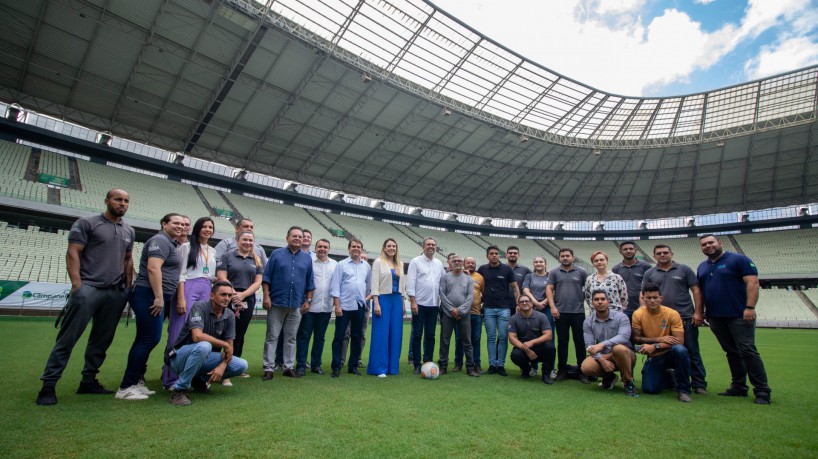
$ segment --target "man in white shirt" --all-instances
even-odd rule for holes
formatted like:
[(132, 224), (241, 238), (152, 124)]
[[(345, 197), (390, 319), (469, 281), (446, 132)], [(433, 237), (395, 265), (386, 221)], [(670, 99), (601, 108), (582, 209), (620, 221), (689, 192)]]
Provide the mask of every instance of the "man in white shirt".
[(307, 357), (309, 349), (310, 338), (313, 337), (312, 351), (310, 355), (310, 362), (311, 372), (320, 375), (325, 374), (321, 368), (323, 351), (325, 342), (325, 336), (331, 316), (333, 308), (332, 298), (330, 294), (330, 286), (333, 272), (338, 262), (329, 258), (330, 242), (325, 239), (319, 239), (315, 245), (315, 255), (313, 259), (313, 268), (315, 288), (310, 311), (302, 317), (297, 334), (296, 343), (296, 372), (301, 376), (306, 375)]
[[(412, 310), (415, 333), (412, 340), (415, 374), (420, 374), (420, 369), (423, 363), (433, 361), (433, 357), (437, 319), (439, 311), (439, 292), (440, 280), (444, 272), (442, 263), (434, 257), (437, 247), (435, 238), (428, 237), (423, 240), (423, 254), (414, 258), (409, 265), (406, 284)], [(423, 355), (421, 360), (420, 343), (423, 336)]]

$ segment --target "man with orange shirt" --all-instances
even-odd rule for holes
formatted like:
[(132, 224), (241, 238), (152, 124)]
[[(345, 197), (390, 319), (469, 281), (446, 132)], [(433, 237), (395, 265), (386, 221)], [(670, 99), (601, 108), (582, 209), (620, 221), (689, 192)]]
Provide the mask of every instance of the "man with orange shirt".
[[(635, 343), (640, 346), (638, 352), (649, 357), (642, 368), (642, 391), (646, 394), (660, 394), (668, 384), (674, 382), (678, 400), (685, 403), (691, 403), (690, 356), (684, 345), (684, 325), (678, 312), (661, 304), (663, 299), (659, 292), (659, 285), (647, 282), (642, 288), (642, 296), (645, 306), (639, 308), (632, 316), (632, 333)], [(676, 377), (667, 378), (668, 373)]]

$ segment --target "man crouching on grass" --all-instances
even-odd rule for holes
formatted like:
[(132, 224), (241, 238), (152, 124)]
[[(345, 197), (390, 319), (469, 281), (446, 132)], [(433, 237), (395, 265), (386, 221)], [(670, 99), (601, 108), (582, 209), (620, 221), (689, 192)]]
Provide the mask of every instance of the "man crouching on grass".
[(192, 404), (186, 393), (192, 386), (195, 391), (206, 393), (210, 391), (207, 384), (240, 375), (248, 369), (247, 361), (233, 355), (233, 342), (235, 335), (235, 314), (226, 309), (235, 293), (231, 283), (224, 281), (218, 281), (213, 284), (209, 301), (201, 301), (194, 303), (176, 342), (166, 353), (166, 362), (180, 377), (172, 387), (171, 404), (178, 406), (183, 406)]

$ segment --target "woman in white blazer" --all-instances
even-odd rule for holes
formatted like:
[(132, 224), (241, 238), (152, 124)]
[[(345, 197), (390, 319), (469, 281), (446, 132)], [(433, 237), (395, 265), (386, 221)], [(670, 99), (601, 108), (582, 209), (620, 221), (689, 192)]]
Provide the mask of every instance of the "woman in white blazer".
[(384, 241), (380, 255), (372, 264), (371, 293), (374, 302), (372, 320), (370, 344), (370, 353), (367, 369), (367, 374), (384, 377), (398, 374), (402, 342), (404, 306), (405, 278), (403, 271), (403, 264), (400, 259), (397, 242), (390, 237)]

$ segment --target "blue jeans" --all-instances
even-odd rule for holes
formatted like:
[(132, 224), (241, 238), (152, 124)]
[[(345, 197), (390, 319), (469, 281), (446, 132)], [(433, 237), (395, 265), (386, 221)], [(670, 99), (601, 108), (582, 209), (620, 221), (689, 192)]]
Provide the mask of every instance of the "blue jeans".
[[(474, 364), (476, 367), (481, 365), (480, 352), (483, 320), (483, 316), (479, 314), (470, 314), (471, 330), (471, 340)], [(462, 343), (459, 339), (457, 327), (455, 330), (456, 337), (455, 356), (455, 365), (462, 366), (464, 353)]]
[[(657, 357), (652, 357), (645, 361), (642, 371), (642, 391), (647, 394), (658, 394), (662, 392), (668, 384), (665, 370), (671, 369), (675, 369), (676, 385), (677, 392), (681, 392), (689, 394), (691, 392), (690, 375), (690, 357), (686, 348), (682, 345), (674, 345), (670, 351)], [(647, 344), (647, 346), (653, 346), (653, 344)]]
[[(120, 387), (124, 389), (137, 384), (139, 380), (144, 374), (146, 366), (152, 351), (160, 341), (162, 335), (163, 315), (153, 316), (150, 312), (150, 307), (153, 303), (155, 298), (152, 289), (148, 287), (137, 286), (133, 290), (131, 297), (131, 308), (136, 317), (136, 336), (129, 352), (126, 369)], [(163, 294), (165, 304), (169, 305), (175, 293)]]
[[(416, 316), (419, 324), (415, 331), (413, 343), (414, 365), (417, 369), (423, 363), (433, 361), (436, 328), (439, 311), (439, 307), (434, 307), (418, 305), (418, 313)], [(421, 355), (421, 339), (423, 339), (423, 352)], [(422, 359), (419, 358), (422, 354)]]
[(707, 388), (706, 377), (706, 372), (699, 348), (699, 327), (692, 326), (692, 318), (683, 318), (684, 332), (684, 345), (689, 354), (691, 362), (691, 385), (695, 388), (699, 387), (703, 388)]
[[(186, 345), (176, 351), (176, 355), (170, 359), (171, 369), (179, 376), (173, 386), (174, 390), (188, 390), (194, 377), (203, 377), (218, 366), (222, 361), (222, 356), (220, 352), (212, 352), (212, 345), (204, 340), (199, 342)], [(225, 379), (240, 375), (248, 369), (248, 362), (238, 357), (233, 356), (226, 366), (222, 379)]]
[(306, 369), (310, 338), (313, 337), (312, 351), (310, 354), (310, 365), (311, 369), (316, 369), (321, 367), (322, 363), (322, 357), (325, 341), (325, 336), (332, 313), (330, 312), (323, 312), (317, 313), (309, 312), (302, 316), (299, 326), (296, 339), (296, 369), (302, 370)]
[(484, 319), (486, 331), (489, 362), (489, 366), (504, 366), (508, 347), (508, 342), (507, 338), (508, 332), (508, 324), (510, 316), (510, 312), (508, 308), (484, 308)]

